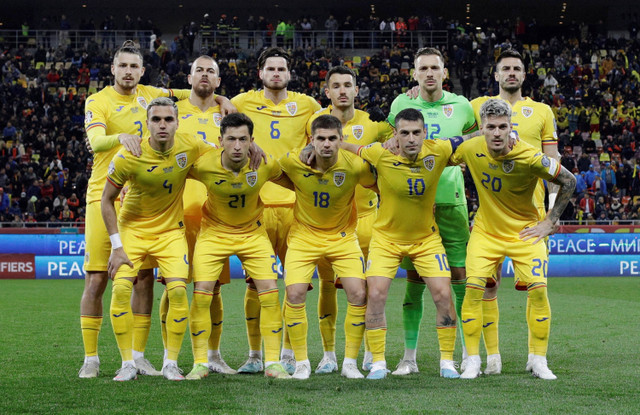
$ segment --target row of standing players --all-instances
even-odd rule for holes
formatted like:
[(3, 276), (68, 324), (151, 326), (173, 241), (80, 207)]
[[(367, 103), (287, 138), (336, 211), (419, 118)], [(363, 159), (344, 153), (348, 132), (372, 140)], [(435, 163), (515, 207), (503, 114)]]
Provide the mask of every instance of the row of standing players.
[[(362, 368), (371, 369), (368, 377), (379, 378), (387, 375), (384, 351), (386, 324), (384, 309), (388, 287), (397, 267), (396, 255), (382, 252), (369, 256), (371, 232), (379, 236), (375, 247), (412, 244), (429, 234), (441, 235), (446, 254), (430, 251), (431, 264), (440, 264), (440, 273), (425, 267), (415, 252), (404, 252), (416, 262), (418, 272), (410, 271), (403, 311), (406, 353), (394, 374), (402, 375), (417, 371), (416, 352), (424, 289), (428, 285), (437, 307), (436, 323), (440, 340), (442, 376), (458, 377), (452, 361), (457, 320), (476, 322), (494, 330), (484, 330), (488, 359), (487, 373), (500, 373), (501, 364), (497, 346), (497, 284), (485, 291), (486, 280), (499, 282), (495, 263), (490, 275), (474, 275), (467, 282), (465, 271), (466, 244), (469, 237), (463, 181), (458, 167), (446, 167), (436, 194), (421, 177), (402, 176), (404, 189), (408, 185), (410, 204), (417, 200), (436, 205), (435, 224), (428, 208), (419, 204), (426, 234), (421, 235), (413, 223), (409, 234), (392, 236), (399, 225), (393, 214), (393, 203), (382, 202), (378, 211), (376, 193), (356, 187), (357, 236), (364, 258), (369, 257), (367, 274), (368, 300), (364, 299), (357, 283), (348, 299), (347, 319), (356, 330), (348, 339), (342, 373), (349, 377), (362, 377), (354, 363), (366, 325), (365, 358)], [(112, 246), (101, 215), (101, 199), (111, 161), (122, 147), (121, 158), (141, 155), (140, 138), (144, 135), (147, 104), (157, 96), (178, 96), (179, 132), (207, 141), (219, 136), (223, 109), (216, 105), (214, 91), (220, 82), (217, 66), (211, 58), (201, 57), (194, 62), (189, 78), (192, 90), (172, 91), (137, 85), (143, 70), (141, 55), (126, 43), (115, 55), (113, 66), (115, 84), (86, 100), (86, 133), (96, 157), (88, 194), (86, 281), (81, 308), (81, 322), (86, 358), (80, 377), (98, 376), (97, 340), (102, 320), (101, 300), (108, 278), (107, 268)], [(275, 47), (264, 52), (258, 60), (263, 89), (240, 94), (231, 101), (239, 111), (254, 120), (256, 142), (273, 159), (292, 154), (306, 143), (311, 118), (330, 113), (340, 119), (344, 141), (361, 145), (385, 141), (394, 134), (389, 125), (397, 127), (395, 117), (403, 108), (420, 108), (424, 121), (426, 138), (451, 137), (476, 130), (482, 97), (470, 104), (465, 98), (441, 90), (446, 71), (438, 50), (425, 48), (416, 54), (414, 78), (418, 81), (417, 98), (399, 96), (392, 106), (388, 124), (372, 122), (366, 114), (352, 107), (357, 88), (354, 75), (345, 67), (328, 72), (326, 92), (333, 105), (321, 111), (315, 99), (286, 89), (289, 78), (288, 55)], [(262, 341), (264, 337), (266, 374), (284, 378), (283, 368), (298, 378), (307, 378), (311, 370), (306, 355), (306, 312), (304, 306), (304, 282), (296, 282), (287, 271), (288, 264), (308, 260), (310, 242), (319, 238), (301, 233), (307, 241), (304, 252), (285, 262), (289, 242), (296, 239), (288, 228), (305, 220), (300, 214), (314, 209), (292, 209), (296, 202), (294, 192), (267, 181), (259, 192), (265, 207), (262, 224), (274, 252), (285, 264), (287, 293), (284, 312), (286, 328), (280, 360), (274, 354), (276, 340), (263, 320), (273, 321), (274, 309), (279, 307), (271, 286), (265, 287), (258, 275), (253, 275), (244, 300), (250, 346), (250, 357), (238, 372), (262, 371)], [(124, 309), (111, 314), (124, 363), (116, 379), (143, 374), (159, 374), (143, 356), (150, 325), (153, 280), (148, 269), (160, 264), (149, 262), (142, 265), (133, 292), (133, 309), (126, 309), (132, 290), (132, 276), (115, 279), (131, 283), (114, 283), (114, 297)], [(541, 159), (548, 164), (557, 157), (553, 117), (550, 108), (519, 95), (525, 69), (517, 52), (509, 52), (498, 58), (496, 75), (501, 86), (500, 96), (512, 105), (514, 132), (552, 157)], [(219, 354), (222, 314), (220, 284), (229, 273), (223, 270), (219, 282), (204, 281), (193, 293), (191, 325), (196, 365), (204, 365), (208, 370), (233, 373)], [(525, 274), (546, 276), (546, 253), (528, 264), (529, 272), (515, 272), (529, 289), (527, 320), (530, 330), (528, 368), (541, 378), (555, 378), (545, 363), (550, 318), (545, 282), (528, 281)], [(180, 378), (176, 364), (179, 348), (176, 335), (186, 330), (186, 315), (175, 319), (176, 307), (184, 314), (187, 306), (183, 280), (169, 280), (160, 308), (165, 346), (164, 375), (170, 378)], [(318, 262), (320, 292), (319, 319), (325, 354), (316, 372), (336, 372), (335, 339), (336, 304), (335, 275), (327, 261)], [(187, 180), (185, 191), (184, 222), (190, 247), (188, 263), (197, 268), (200, 261), (192, 259), (202, 206), (208, 190), (194, 180)], [(408, 169), (411, 174), (438, 172), (441, 157), (404, 158), (401, 152), (391, 166)], [(471, 286), (482, 295), (473, 297), (474, 314), (483, 318), (465, 318), (462, 310), (465, 288)], [(318, 185), (342, 187), (346, 175), (339, 174), (329, 181), (316, 165), (308, 171), (318, 176)], [(315, 191), (315, 208), (329, 207), (329, 192)], [(193, 318), (195, 308), (210, 309), (209, 324)], [(474, 365), (466, 377), (476, 377), (477, 344), (467, 349)], [(546, 325), (532, 335), (532, 308)], [(236, 193), (225, 205), (232, 208), (248, 203)], [(251, 188), (262, 175), (246, 174), (246, 183)], [(137, 209), (148, 205), (128, 196), (125, 200)], [(449, 265), (455, 300), (455, 314), (450, 300)], [(182, 161), (174, 159), (178, 166), (196, 161), (193, 155)], [(193, 377), (201, 378), (206, 371), (194, 366)], [(383, 258), (384, 269), (376, 268), (372, 258)], [(495, 176), (491, 182), (478, 182), (479, 186), (499, 186)], [(536, 194), (536, 206), (543, 209), (544, 187), (541, 200)], [(120, 218), (121, 228), (127, 217), (126, 203)], [(283, 163), (276, 163), (292, 180)], [(222, 230), (218, 221), (208, 228)], [(208, 208), (214, 202), (206, 201), (204, 225)], [(294, 273), (307, 277), (305, 268)], [(472, 338), (480, 340), (478, 329)], [(203, 328), (194, 331), (194, 322)], [(336, 226), (331, 219), (326, 226)]]

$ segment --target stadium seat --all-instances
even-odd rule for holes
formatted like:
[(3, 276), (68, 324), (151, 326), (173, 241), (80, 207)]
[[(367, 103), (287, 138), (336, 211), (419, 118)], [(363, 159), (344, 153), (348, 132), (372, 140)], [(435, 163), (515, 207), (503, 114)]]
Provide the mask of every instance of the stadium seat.
[(55, 67), (56, 70), (61, 70), (64, 66), (64, 62), (56, 62), (54, 67)]
[(362, 58), (359, 56), (354, 56), (353, 59), (353, 65), (356, 67), (360, 67), (362, 63)]
[[(389, 75), (387, 74), (382, 74), (380, 77), (380, 82), (385, 83), (389, 82)], [(397, 73), (397, 70), (396, 71)]]
[(45, 67), (45, 62), (37, 62), (35, 65), (35, 69), (38, 70), (41, 68)]
[(51, 95), (55, 95), (57, 91), (56, 88), (57, 87), (49, 87), (48, 90), (48, 94)]
[(398, 68), (391, 68), (389, 72), (389, 75), (398, 75), (399, 71)]
[(64, 65), (64, 69), (67, 70), (71, 68), (72, 64), (71, 62), (66, 62)]
[(537, 44), (532, 44), (531, 47), (531, 52), (532, 56), (537, 57), (539, 56), (539, 45)]
[(47, 62), (45, 65), (45, 69), (48, 70), (50, 70), (52, 66), (52, 62)]

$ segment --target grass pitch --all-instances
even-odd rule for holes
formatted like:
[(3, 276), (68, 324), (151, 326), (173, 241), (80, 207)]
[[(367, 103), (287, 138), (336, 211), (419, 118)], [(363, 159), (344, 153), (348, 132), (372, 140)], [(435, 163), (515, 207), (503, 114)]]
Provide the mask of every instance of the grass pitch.
[[(434, 326), (435, 310), (427, 294), (418, 354), (419, 374), (379, 381), (347, 380), (336, 374), (311, 376), (308, 381), (276, 381), (260, 376), (225, 376), (213, 374), (200, 382), (170, 382), (160, 378), (144, 377), (122, 384), (110, 380), (121, 364), (108, 317), (104, 319), (100, 340), (101, 375), (98, 379), (82, 380), (76, 376), (84, 358), (79, 325), (79, 303), (84, 281), (0, 280), (0, 414), (29, 413), (253, 413), (257, 414), (370, 413), (574, 413), (631, 414), (640, 412), (639, 396), (640, 278), (552, 278), (549, 282), (553, 313), (552, 334), (548, 358), (550, 367), (558, 377), (557, 381), (544, 381), (532, 378), (524, 369), (527, 356), (524, 294), (512, 290), (508, 279), (500, 290), (502, 375), (486, 376), (470, 381), (442, 379), (438, 377), (438, 348)], [(245, 361), (247, 349), (242, 302), (244, 285), (239, 279), (223, 288), (225, 315), (222, 354), (229, 365), (236, 368)], [(400, 279), (393, 282), (387, 309), (388, 329), (387, 360), (392, 370), (403, 354), (401, 307), (405, 282)], [(323, 355), (315, 315), (317, 289), (310, 292), (308, 302), (310, 359), (314, 368)], [(155, 317), (146, 355), (158, 368), (163, 357), (158, 321)], [(344, 342), (342, 331), (346, 299), (340, 292), (337, 349), (339, 363), (342, 359)], [(178, 364), (188, 373), (192, 364), (190, 341), (186, 336)], [(108, 308), (110, 295), (107, 291), (104, 303)], [(156, 292), (158, 300), (161, 293), (159, 284)]]

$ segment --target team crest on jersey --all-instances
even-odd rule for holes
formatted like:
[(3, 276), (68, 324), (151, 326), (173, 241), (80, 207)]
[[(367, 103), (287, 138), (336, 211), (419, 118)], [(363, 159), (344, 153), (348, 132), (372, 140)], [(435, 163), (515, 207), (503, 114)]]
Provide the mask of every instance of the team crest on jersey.
[(247, 173), (246, 174), (246, 181), (249, 186), (252, 187), (257, 183), (257, 172), (249, 172)]
[(89, 124), (92, 121), (93, 115), (92, 111), (87, 111), (85, 114), (85, 124)]
[(213, 116), (213, 121), (215, 125), (215, 126), (219, 128), (221, 124), (222, 116), (220, 113), (214, 113)]
[(113, 161), (109, 163), (108, 170), (108, 174), (111, 175), (115, 172), (115, 165)]
[(334, 172), (333, 179), (335, 185), (339, 187), (344, 183), (346, 177), (346, 173), (344, 172)]
[(290, 102), (286, 104), (286, 108), (289, 114), (293, 116), (294, 115), (297, 113), (297, 103), (295, 102)]
[(364, 133), (364, 127), (361, 125), (355, 125), (353, 126), (352, 127), (352, 133), (355, 139), (360, 140), (362, 137)]
[(187, 154), (188, 153), (184, 152), (177, 155), (176, 154), (176, 159), (177, 165), (181, 168), (185, 168), (187, 164)]
[(513, 160), (509, 160), (507, 161), (503, 161), (502, 166), (504, 172), (506, 173), (510, 173), (513, 169), (515, 164)]
[(443, 113), (447, 118), (451, 118), (453, 114), (454, 110), (453, 105), (449, 104), (442, 106), (443, 112)]
[(428, 171), (432, 171), (435, 165), (435, 157), (433, 156), (428, 156), (423, 159), (424, 168), (425, 167)]
[(550, 166), (550, 162), (549, 158), (545, 155), (542, 156), (541, 162), (543, 166), (548, 168)]
[(529, 107), (522, 107), (522, 113), (525, 118), (529, 118), (533, 113), (533, 108)]
[(144, 109), (146, 110), (147, 108), (147, 103), (144, 97), (138, 97), (137, 100), (138, 104)]

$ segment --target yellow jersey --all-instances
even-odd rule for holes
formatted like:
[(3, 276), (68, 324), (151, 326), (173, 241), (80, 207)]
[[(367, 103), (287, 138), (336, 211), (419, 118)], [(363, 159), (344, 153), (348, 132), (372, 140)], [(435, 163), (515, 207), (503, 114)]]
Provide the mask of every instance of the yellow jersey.
[(176, 96), (180, 98), (188, 97), (189, 90), (173, 90), (142, 85), (137, 85), (135, 94), (129, 95), (122, 95), (115, 91), (114, 86), (107, 86), (100, 91), (88, 97), (85, 106), (85, 129), (91, 146), (94, 153), (92, 170), (88, 185), (86, 199), (87, 203), (95, 202), (101, 200), (103, 190), (109, 164), (121, 147), (118, 138), (121, 133), (143, 136), (147, 135), (146, 121), (147, 117), (146, 111), (148, 103), (155, 98)]
[(385, 149), (378, 142), (358, 149), (358, 154), (374, 166), (377, 172), (377, 183), (380, 194), (380, 204), (377, 217), (373, 227), (374, 235), (379, 233), (384, 239), (403, 244), (411, 244), (426, 238), (437, 230), (433, 212), (438, 182), (442, 172), (447, 165), (450, 156), (457, 145), (462, 142), (461, 138), (425, 140), (415, 162), (400, 155), (396, 155)]
[(299, 150), (292, 151), (279, 159), (282, 170), (294, 184), (296, 199), (294, 210), (294, 222), (301, 225), (314, 232), (327, 235), (332, 235), (349, 232), (354, 232), (357, 220), (357, 213), (354, 200), (356, 186), (360, 185), (366, 188), (374, 187), (376, 181), (370, 165), (360, 158), (340, 148), (336, 163), (323, 173), (299, 161)]
[[(517, 102), (512, 108), (512, 115), (511, 119), (513, 131), (517, 134), (518, 137), (534, 147), (542, 150), (545, 145), (557, 145), (557, 127), (553, 112), (550, 107), (546, 104), (534, 101), (528, 97)], [(481, 124), (479, 112), (482, 104), (490, 98), (502, 99), (498, 96), (492, 97), (477, 97), (471, 102), (477, 122)], [(541, 180), (535, 193), (536, 206), (544, 209), (544, 185)]]
[[(177, 102), (178, 110), (178, 118), (179, 122), (178, 133), (183, 133), (190, 134), (213, 145), (219, 144), (220, 128), (222, 117), (219, 106), (213, 106), (202, 112), (200, 108), (190, 103), (189, 99), (185, 99)], [(207, 198), (207, 190), (204, 184), (198, 181), (191, 179), (187, 179), (183, 198), (184, 210), (184, 216), (200, 217), (202, 213), (202, 207)]]
[(133, 227), (136, 231), (151, 234), (182, 228), (184, 224), (182, 198), (186, 177), (191, 167), (199, 156), (213, 149), (211, 145), (188, 134), (176, 134), (174, 146), (166, 152), (159, 152), (151, 148), (148, 137), (141, 142), (142, 154), (138, 159), (122, 147), (118, 152), (109, 165), (107, 180), (120, 189), (128, 182), (129, 189), (119, 214), (118, 221), (120, 226)]
[(249, 164), (245, 165), (237, 175), (233, 172), (223, 167), (221, 157), (224, 149), (218, 148), (203, 155), (195, 163), (189, 175), (200, 182), (202, 182), (208, 193), (203, 209), (202, 228), (214, 228), (217, 232), (237, 234), (244, 233), (249, 233), (261, 226), (261, 218), (264, 205), (259, 196), (260, 191), (266, 182), (276, 179), (281, 176), (282, 172), (277, 162), (270, 157), (268, 163), (262, 163), (256, 171), (250, 169)]
[[(393, 137), (393, 130), (391, 126), (387, 121), (379, 122), (371, 121), (367, 112), (356, 109), (353, 118), (343, 126), (343, 141), (358, 145), (368, 145), (375, 142), (384, 142)], [(356, 189), (356, 204), (358, 216), (364, 216), (376, 209), (378, 202), (378, 197), (376, 193), (359, 185)], [(311, 137), (311, 124), (319, 115), (331, 115), (331, 105), (329, 107), (316, 112), (310, 119), (307, 125), (307, 135)]]
[(494, 158), (489, 154), (484, 136), (478, 136), (459, 146), (451, 158), (452, 163), (458, 164), (464, 162), (471, 173), (478, 192), (480, 205), (474, 224), (488, 234), (501, 238), (508, 239), (518, 238), (518, 233), (526, 227), (535, 226), (540, 219), (539, 212), (532, 198), (539, 179), (552, 180), (560, 174), (561, 166), (555, 159), (548, 157), (541, 152), (540, 148), (534, 147), (522, 140), (517, 142), (513, 148), (507, 155)]
[[(291, 150), (304, 147), (307, 141), (305, 128), (310, 117), (321, 108), (320, 104), (310, 96), (295, 92), (287, 91), (287, 98), (283, 100), (277, 105), (265, 97), (263, 90), (254, 90), (238, 95), (231, 100), (238, 110), (251, 118), (254, 123), (254, 135), (256, 144), (266, 153), (277, 160)], [(294, 192), (272, 183), (267, 183), (262, 190), (261, 197), (266, 205), (283, 205), (292, 204), (296, 201)]]

